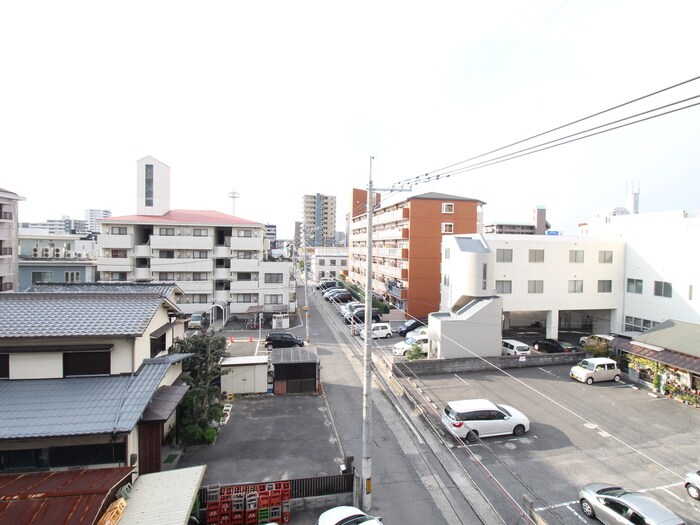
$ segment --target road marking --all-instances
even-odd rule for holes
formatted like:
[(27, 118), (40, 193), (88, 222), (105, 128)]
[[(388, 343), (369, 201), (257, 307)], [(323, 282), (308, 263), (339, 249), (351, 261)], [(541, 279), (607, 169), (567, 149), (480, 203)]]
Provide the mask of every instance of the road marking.
[(540, 367), (538, 369), (543, 372), (547, 374), (555, 377), (559, 377), (559, 376), (551, 372), (550, 371)]
[(458, 375), (456, 374), (453, 375), (463, 383), (466, 385), (469, 385), (469, 383)]

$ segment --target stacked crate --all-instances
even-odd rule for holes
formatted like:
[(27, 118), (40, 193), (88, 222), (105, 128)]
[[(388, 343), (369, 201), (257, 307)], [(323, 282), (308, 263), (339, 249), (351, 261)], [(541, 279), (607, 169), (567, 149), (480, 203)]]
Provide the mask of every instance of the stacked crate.
[(264, 523), (273, 522), (284, 524), (290, 523), (291, 517), (290, 509), (291, 485), (290, 481), (253, 484), (227, 485), (212, 485), (206, 488), (206, 525), (259, 525)]

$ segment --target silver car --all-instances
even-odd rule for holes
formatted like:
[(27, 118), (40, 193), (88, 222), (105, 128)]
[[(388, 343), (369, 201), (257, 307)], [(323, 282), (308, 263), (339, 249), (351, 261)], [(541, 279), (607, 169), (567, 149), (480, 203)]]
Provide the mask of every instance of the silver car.
[(684, 520), (646, 494), (638, 492), (628, 491), (620, 487), (601, 483), (593, 483), (585, 486), (579, 491), (579, 498), (582, 510), (587, 517), (596, 518), (606, 525), (685, 525)]
[(685, 474), (685, 487), (688, 493), (693, 499), (700, 500), (700, 471), (692, 471)]

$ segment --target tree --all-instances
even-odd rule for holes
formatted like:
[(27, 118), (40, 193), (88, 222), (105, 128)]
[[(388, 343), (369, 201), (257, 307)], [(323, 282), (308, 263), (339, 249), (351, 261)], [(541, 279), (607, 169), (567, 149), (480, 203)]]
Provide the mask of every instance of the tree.
[(189, 353), (194, 354), (184, 362), (183, 369), (186, 373), (184, 380), (190, 387), (182, 403), (183, 427), (195, 426), (199, 429), (189, 428), (186, 432), (189, 441), (197, 441), (204, 440), (204, 430), (208, 428), (209, 422), (218, 420), (222, 414), (222, 409), (218, 402), (212, 403), (211, 399), (219, 399), (220, 387), (216, 384), (222, 374), (220, 363), (222, 357), (226, 356), (226, 338), (206, 332), (183, 339), (176, 339), (174, 346), (177, 353)]

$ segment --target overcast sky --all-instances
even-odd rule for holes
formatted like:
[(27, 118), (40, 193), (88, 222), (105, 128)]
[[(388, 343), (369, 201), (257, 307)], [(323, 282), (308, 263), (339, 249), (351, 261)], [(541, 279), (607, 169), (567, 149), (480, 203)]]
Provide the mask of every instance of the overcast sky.
[[(339, 229), (349, 208), (351, 187), (367, 187), (370, 155), (374, 155), (373, 182), (379, 188), (453, 164), (698, 76), (700, 1), (597, 0), (472, 2), (356, 1), (96, 2), (8, 1), (0, 11), (0, 186), (27, 198), (20, 205), (20, 221), (39, 221), (64, 215), (82, 219), (86, 208), (105, 208), (117, 215), (135, 213), (136, 161), (150, 154), (171, 167), (172, 209), (212, 209), (232, 213), (229, 191), (238, 191), (234, 214), (255, 221), (277, 224), (279, 237), (291, 237), (294, 221), (301, 218), (301, 195), (319, 193), (337, 196)], [(533, 207), (544, 206), (553, 229), (572, 234), (594, 209), (624, 205), (631, 184), (640, 185), (640, 212), (699, 208), (700, 106), (515, 160), (413, 186), (413, 194), (436, 191), (485, 200), (485, 221), (530, 221)], [(699, 94), (700, 80), (580, 124), (577, 131)], [(570, 133), (568, 128), (539, 139), (544, 142)], [(395, 193), (385, 199), (405, 199), (410, 193)]]

